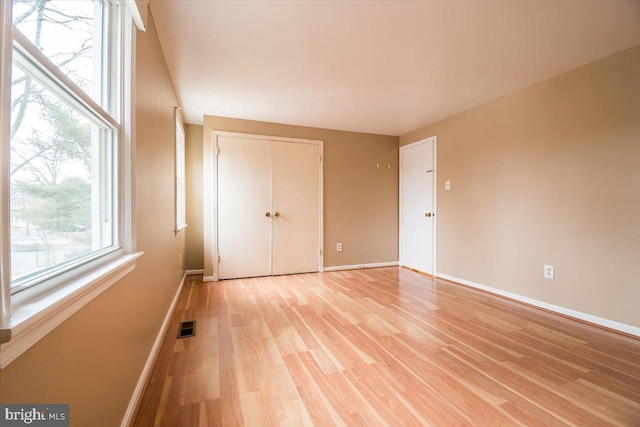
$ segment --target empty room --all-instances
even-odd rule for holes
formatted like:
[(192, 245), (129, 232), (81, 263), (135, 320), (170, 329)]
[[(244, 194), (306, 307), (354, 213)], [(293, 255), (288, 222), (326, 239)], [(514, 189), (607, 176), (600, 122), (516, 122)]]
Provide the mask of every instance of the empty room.
[(2, 198), (0, 202), (0, 425), (121, 426), (640, 426), (640, 0), (404, 1), (26, 0), (0, 0), (0, 129)]

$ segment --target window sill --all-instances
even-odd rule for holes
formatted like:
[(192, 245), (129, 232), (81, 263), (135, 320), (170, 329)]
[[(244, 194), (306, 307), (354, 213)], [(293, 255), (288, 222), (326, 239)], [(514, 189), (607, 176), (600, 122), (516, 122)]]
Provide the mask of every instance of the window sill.
[(139, 252), (119, 257), (72, 281), (65, 286), (51, 291), (40, 297), (15, 304), (13, 308), (13, 316), (8, 325), (0, 328), (0, 369), (3, 369), (47, 334), (104, 291), (135, 269), (137, 260), (143, 253)]

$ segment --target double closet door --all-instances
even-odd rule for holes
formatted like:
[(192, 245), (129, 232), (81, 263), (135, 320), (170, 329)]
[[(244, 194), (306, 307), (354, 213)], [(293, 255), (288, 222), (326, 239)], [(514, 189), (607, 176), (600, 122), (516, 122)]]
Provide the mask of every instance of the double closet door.
[(219, 279), (275, 275), (319, 271), (320, 263), (320, 226), (321, 222), (320, 207), (320, 146), (316, 143), (295, 142), (246, 137), (217, 136), (217, 222), (218, 274)]

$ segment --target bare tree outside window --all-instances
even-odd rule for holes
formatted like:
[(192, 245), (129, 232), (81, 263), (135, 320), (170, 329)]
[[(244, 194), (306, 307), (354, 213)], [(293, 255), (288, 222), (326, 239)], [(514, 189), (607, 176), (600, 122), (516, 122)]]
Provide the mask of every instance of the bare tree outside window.
[[(94, 211), (99, 208), (99, 196), (95, 190), (99, 173), (100, 128), (49, 89), (14, 60), (11, 91), (11, 251), (12, 281), (111, 244), (101, 238)], [(101, 26), (99, 10), (94, 2), (82, 0), (65, 1), (55, 0), (14, 0), (13, 25), (22, 33), (80, 88), (99, 102), (100, 88), (94, 88), (93, 81), (101, 81), (96, 76), (101, 67), (95, 53), (96, 28)]]

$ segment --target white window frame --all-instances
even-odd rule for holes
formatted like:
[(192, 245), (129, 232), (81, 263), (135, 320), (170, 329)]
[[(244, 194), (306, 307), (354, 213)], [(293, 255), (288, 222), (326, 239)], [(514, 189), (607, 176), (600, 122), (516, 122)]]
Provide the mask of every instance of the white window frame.
[(187, 227), (186, 218), (186, 135), (184, 122), (180, 107), (175, 107), (175, 114), (175, 179), (174, 195), (175, 205), (175, 232), (176, 234), (183, 230)]
[[(82, 116), (96, 125), (102, 135), (103, 142), (100, 146), (100, 151), (104, 150), (100, 157), (101, 167), (101, 173), (92, 180), (94, 186), (96, 181), (105, 181), (109, 185), (118, 179), (113, 175), (113, 152), (120, 143), (114, 138), (123, 129), (111, 115), (107, 113), (86, 94), (77, 87), (74, 92), (68, 88), (74, 85), (52, 64), (38, 64), (37, 51), (26, 38), (17, 32), (13, 37), (13, 63), (17, 63), (39, 82), (38, 83), (62, 100), (79, 111)], [(19, 279), (20, 285), (13, 284), (11, 293), (20, 292), (27, 288), (46, 282), (56, 282), (55, 276), (62, 276), (58, 273), (74, 269), (78, 266), (86, 264), (88, 259), (98, 258), (109, 253), (119, 250), (119, 236), (112, 235), (112, 246), (93, 252), (71, 264), (55, 265), (38, 273), (32, 278)], [(100, 209), (93, 212), (95, 223), (103, 225), (108, 222), (107, 228), (111, 230), (116, 226), (113, 209), (109, 204), (110, 208), (107, 212)], [(113, 189), (108, 185), (102, 188), (94, 188), (98, 193), (100, 199), (112, 201), (112, 195)], [(114, 106), (114, 110), (120, 107)]]
[[(10, 100), (12, 53), (14, 43), (28, 46), (18, 33), (14, 36), (11, 15), (12, 1), (0, 1), (0, 110), (1, 119), (0, 136), (0, 183), (2, 190), (0, 205), (0, 369), (5, 367), (52, 330), (105, 290), (116, 283), (135, 268), (137, 259), (143, 254), (136, 251), (135, 224), (134, 176), (132, 165), (135, 152), (134, 130), (135, 116), (135, 35), (134, 20), (141, 24), (140, 15), (133, 1), (112, 0), (118, 10), (118, 19), (111, 20), (110, 34), (117, 32), (122, 41), (120, 45), (111, 44), (119, 58), (118, 63), (109, 70), (109, 76), (118, 76), (118, 90), (106, 94), (112, 104), (110, 108), (113, 118), (110, 123), (118, 130), (116, 162), (118, 166), (114, 174), (117, 186), (116, 193), (117, 247), (62, 272), (18, 293), (11, 295), (10, 248), (10, 197), (9, 156), (10, 120), (3, 119), (10, 116)], [(74, 84), (56, 68), (46, 68), (47, 72), (63, 85)], [(101, 109), (87, 94), (78, 97), (86, 108)], [(40, 53), (29, 52), (36, 56)]]

